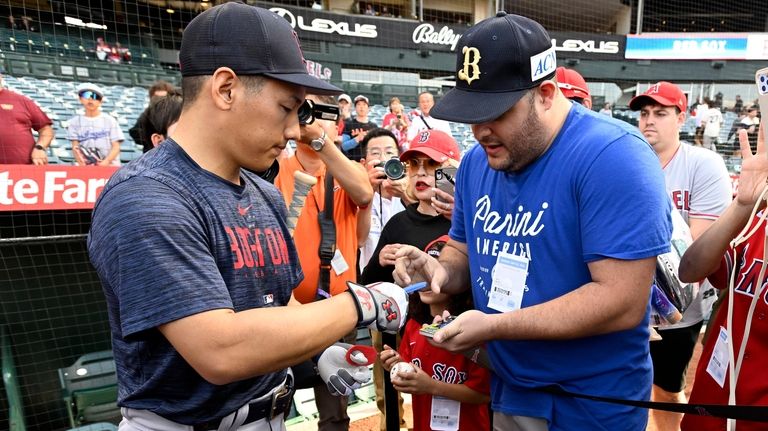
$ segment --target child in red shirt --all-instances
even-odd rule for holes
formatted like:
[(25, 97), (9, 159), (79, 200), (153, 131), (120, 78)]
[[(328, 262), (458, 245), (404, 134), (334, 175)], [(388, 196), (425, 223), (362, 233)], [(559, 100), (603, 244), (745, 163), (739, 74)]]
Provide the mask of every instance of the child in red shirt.
[(408, 361), (414, 365), (415, 373), (401, 372), (391, 381), (396, 390), (412, 394), (414, 431), (445, 430), (490, 430), (489, 407), (490, 375), (488, 371), (461, 354), (453, 353), (431, 345), (419, 331), (424, 323), (432, 323), (434, 315), (441, 315), (445, 309), (455, 316), (472, 308), (470, 291), (454, 296), (426, 291), (411, 294), (409, 309), (409, 317), (398, 353), (386, 345), (379, 356), (384, 369), (389, 372), (396, 362)]

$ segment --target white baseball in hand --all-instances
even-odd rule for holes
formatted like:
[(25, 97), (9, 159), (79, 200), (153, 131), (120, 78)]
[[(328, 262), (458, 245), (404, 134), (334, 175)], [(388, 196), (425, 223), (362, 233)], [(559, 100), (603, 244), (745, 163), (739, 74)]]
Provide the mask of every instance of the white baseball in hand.
[(391, 368), (390, 373), (390, 379), (393, 381), (400, 380), (398, 373), (402, 373), (415, 372), (414, 366), (409, 362), (398, 362)]

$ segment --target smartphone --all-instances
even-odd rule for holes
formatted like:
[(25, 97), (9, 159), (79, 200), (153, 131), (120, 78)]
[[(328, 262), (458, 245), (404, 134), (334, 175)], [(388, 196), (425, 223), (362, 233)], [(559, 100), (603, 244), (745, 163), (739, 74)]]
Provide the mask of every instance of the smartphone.
[(455, 180), (457, 169), (456, 167), (447, 167), (439, 168), (435, 170), (435, 187), (449, 194), (453, 195), (455, 187)]
[[(760, 107), (760, 112), (762, 112), (765, 119), (765, 113), (768, 112), (768, 68), (764, 68), (757, 71), (755, 76), (758, 93), (758, 100)], [(763, 135), (767, 143), (768, 141), (768, 126), (761, 121), (760, 126), (760, 131)]]

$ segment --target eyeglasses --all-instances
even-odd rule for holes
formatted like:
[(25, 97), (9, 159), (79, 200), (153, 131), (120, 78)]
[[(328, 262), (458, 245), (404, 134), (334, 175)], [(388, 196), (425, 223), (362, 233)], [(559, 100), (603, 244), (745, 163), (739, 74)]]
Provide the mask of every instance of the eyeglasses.
[(409, 160), (405, 162), (410, 170), (414, 171), (418, 171), (419, 168), (423, 166), (426, 171), (433, 171), (438, 168), (443, 164), (432, 159), (419, 158), (409, 159)]
[(381, 160), (386, 159), (396, 158), (398, 155), (397, 150), (389, 149), (383, 152), (378, 149), (373, 149), (368, 151), (367, 152), (367, 156), (373, 158)]
[(98, 101), (102, 100), (102, 96), (92, 91), (84, 91), (79, 93), (80, 98), (97, 100)]

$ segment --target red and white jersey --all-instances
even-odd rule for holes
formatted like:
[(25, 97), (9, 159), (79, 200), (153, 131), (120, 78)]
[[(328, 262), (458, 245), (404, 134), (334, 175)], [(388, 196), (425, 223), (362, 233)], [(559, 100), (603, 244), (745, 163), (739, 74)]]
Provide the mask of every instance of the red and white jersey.
[[(463, 384), (479, 393), (490, 394), (490, 373), (461, 354), (452, 353), (429, 344), (425, 336), (418, 333), (422, 325), (410, 318), (406, 325), (405, 332), (400, 344), (399, 353), (404, 361), (409, 361), (417, 365), (434, 379), (453, 384)], [(481, 431), (490, 430), (490, 424), (488, 404), (477, 404), (461, 403), (459, 419), (459, 430), (472, 430)], [(431, 430), (430, 426), (432, 395), (412, 395), (414, 431), (427, 431)]]
[[(706, 370), (714, 349), (721, 326), (729, 330), (729, 340), (733, 343), (734, 355), (738, 356), (738, 352), (742, 344), (747, 314), (754, 296), (758, 289), (756, 285), (762, 265), (765, 237), (765, 223), (763, 223), (754, 235), (736, 248), (736, 261), (733, 260), (733, 250), (728, 250), (721, 263), (719, 269), (708, 278), (714, 286), (721, 289), (728, 288), (731, 270), (735, 267), (737, 271), (734, 286), (734, 294), (725, 299), (711, 323), (712, 331), (703, 350), (697, 369), (689, 403), (728, 404), (730, 375), (726, 374), (725, 382), (722, 388)], [(763, 289), (758, 300), (753, 317), (741, 368), (736, 387), (736, 405), (768, 405), (768, 377), (764, 365), (768, 356), (768, 289)], [(682, 431), (719, 430), (726, 430), (726, 419), (689, 415), (685, 415), (682, 424)], [(737, 421), (737, 431), (767, 430), (768, 426), (763, 423)], [(733, 320), (731, 328), (726, 324), (729, 301), (733, 301)], [(758, 222), (756, 217), (751, 224)], [(764, 279), (763, 286), (767, 284)]]
[[(699, 219), (716, 220), (730, 205), (732, 198), (732, 189), (730, 177), (722, 157), (710, 150), (682, 143), (674, 156), (663, 168), (666, 188), (674, 206), (689, 226), (691, 219)], [(709, 311), (716, 298), (713, 289), (706, 282), (701, 285), (699, 294), (685, 312), (681, 321), (673, 325), (665, 325), (664, 329), (688, 327), (700, 322)]]

